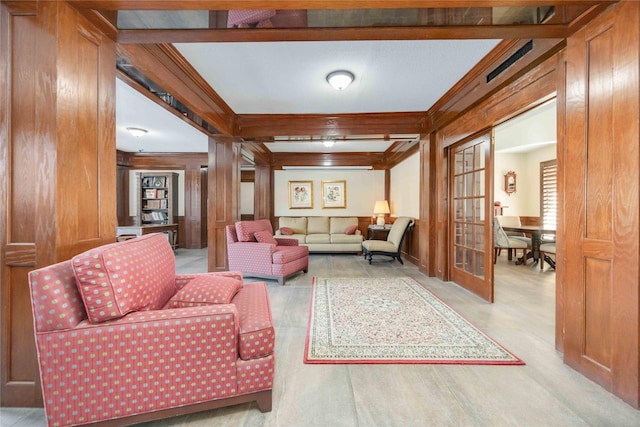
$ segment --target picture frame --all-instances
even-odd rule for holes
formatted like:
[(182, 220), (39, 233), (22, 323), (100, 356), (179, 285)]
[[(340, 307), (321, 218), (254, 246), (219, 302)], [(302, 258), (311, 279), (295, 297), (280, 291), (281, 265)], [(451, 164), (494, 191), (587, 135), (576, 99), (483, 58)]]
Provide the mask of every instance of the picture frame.
[(289, 181), (288, 199), (289, 203), (289, 209), (313, 209), (313, 181)]
[(346, 190), (346, 180), (323, 180), (321, 184), (322, 190), (322, 209), (345, 208), (347, 207), (346, 199), (347, 195)]

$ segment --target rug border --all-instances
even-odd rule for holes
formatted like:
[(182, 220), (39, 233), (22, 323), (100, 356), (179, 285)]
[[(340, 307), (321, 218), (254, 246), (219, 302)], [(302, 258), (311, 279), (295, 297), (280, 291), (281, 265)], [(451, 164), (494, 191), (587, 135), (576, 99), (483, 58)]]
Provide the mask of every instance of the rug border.
[[(422, 284), (415, 279), (409, 276), (395, 277), (390, 277), (390, 279), (407, 278), (414, 282), (451, 310), (462, 319), (473, 327), (489, 340), (506, 352), (512, 356), (515, 360), (511, 361), (503, 361), (493, 360), (493, 361), (473, 359), (463, 360), (444, 360), (422, 359), (387, 359), (383, 360), (373, 359), (339, 359), (323, 360), (309, 359), (308, 354), (310, 342), (310, 330), (313, 317), (313, 305), (317, 275), (312, 278), (311, 296), (309, 304), (309, 311), (304, 350), (303, 359), (304, 364), (423, 364), (456, 365), (482, 365), (505, 366), (525, 366), (525, 362), (467, 319)], [(325, 277), (328, 279), (367, 279), (367, 277)]]

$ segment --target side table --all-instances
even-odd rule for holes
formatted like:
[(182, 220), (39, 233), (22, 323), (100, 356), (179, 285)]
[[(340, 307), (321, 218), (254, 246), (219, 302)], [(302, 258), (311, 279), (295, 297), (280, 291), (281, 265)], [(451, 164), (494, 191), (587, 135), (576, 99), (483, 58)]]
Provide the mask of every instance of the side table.
[(391, 224), (387, 224), (383, 226), (380, 226), (372, 224), (367, 226), (367, 240), (386, 240), (392, 225)]

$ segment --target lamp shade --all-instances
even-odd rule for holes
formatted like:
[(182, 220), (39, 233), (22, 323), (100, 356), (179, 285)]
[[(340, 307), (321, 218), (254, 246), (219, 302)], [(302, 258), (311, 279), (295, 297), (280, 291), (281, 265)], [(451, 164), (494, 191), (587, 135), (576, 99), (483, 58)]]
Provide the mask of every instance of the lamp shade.
[(390, 212), (389, 205), (386, 199), (381, 201), (376, 201), (374, 208), (374, 214), (376, 215), (380, 215), (389, 214)]

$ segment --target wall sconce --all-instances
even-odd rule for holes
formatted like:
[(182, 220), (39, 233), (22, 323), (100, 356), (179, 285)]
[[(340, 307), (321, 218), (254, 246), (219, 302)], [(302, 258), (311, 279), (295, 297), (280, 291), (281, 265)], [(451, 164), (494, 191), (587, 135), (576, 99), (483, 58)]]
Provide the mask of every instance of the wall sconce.
[(376, 201), (374, 208), (374, 215), (377, 215), (377, 226), (381, 226), (385, 225), (385, 220), (384, 215), (389, 214), (390, 212), (389, 205), (386, 199), (381, 201)]

